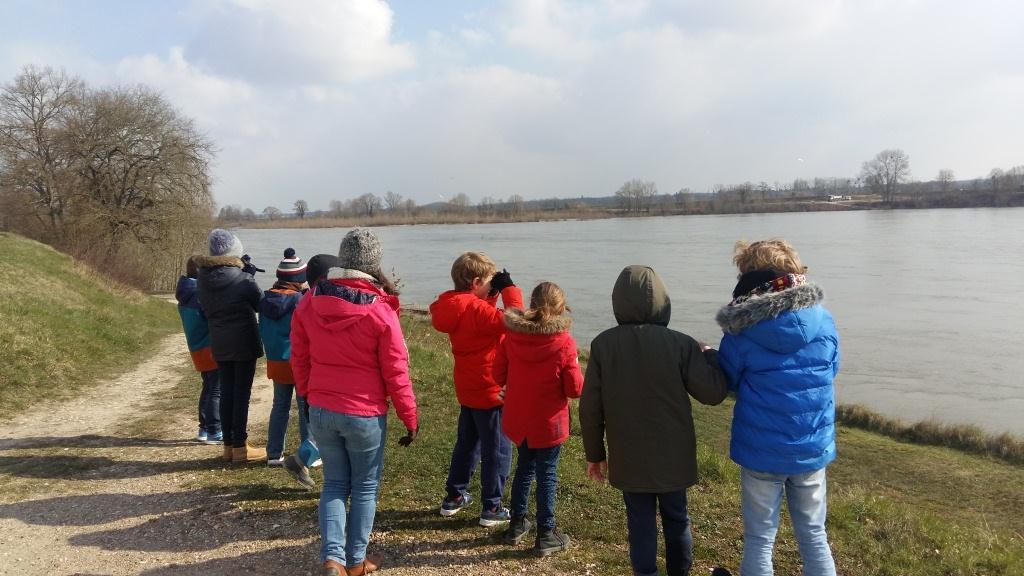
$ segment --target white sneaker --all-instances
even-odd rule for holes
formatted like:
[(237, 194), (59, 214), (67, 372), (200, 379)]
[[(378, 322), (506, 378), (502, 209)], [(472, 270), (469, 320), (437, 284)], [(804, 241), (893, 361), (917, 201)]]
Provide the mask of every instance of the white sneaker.
[(267, 461), (267, 466), (283, 466), (284, 462), (284, 458), (282, 457), (283, 458), (269, 459)]
[(313, 462), (310, 466), (310, 467), (314, 468), (323, 466), (322, 465), (322, 459), (318, 459)]
[(206, 442), (208, 438), (208, 434), (207, 433), (204, 429), (200, 429), (195, 438), (198, 442)]

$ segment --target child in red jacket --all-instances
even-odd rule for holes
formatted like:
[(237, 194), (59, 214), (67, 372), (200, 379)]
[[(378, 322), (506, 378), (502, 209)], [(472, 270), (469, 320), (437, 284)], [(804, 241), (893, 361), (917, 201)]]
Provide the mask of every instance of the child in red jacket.
[(440, 507), (441, 516), (452, 516), (473, 500), (466, 491), (478, 459), (481, 463), (481, 492), (482, 510), (479, 524), (488, 527), (509, 521), (509, 511), (501, 505), (503, 491), (511, 466), (511, 445), (501, 432), (502, 409), (501, 386), (494, 381), (492, 365), (499, 344), (506, 330), (503, 311), (495, 307), (499, 294), (506, 309), (522, 308), (522, 295), (506, 270), (496, 274), (496, 263), (483, 253), (467, 252), (458, 257), (452, 267), (451, 274), (455, 289), (442, 293), (430, 307), (433, 327), (449, 335), (455, 361), (454, 380), (457, 398), (461, 406), (456, 443), (453, 450), (446, 486), (447, 494)]
[(564, 314), (567, 310), (564, 291), (554, 283), (542, 282), (532, 291), (529, 311), (506, 310), (504, 320), (509, 333), (499, 347), (494, 364), (494, 376), (497, 383), (505, 387), (503, 432), (518, 448), (518, 461), (512, 487), (511, 502), (511, 523), (504, 536), (505, 543), (518, 544), (530, 531), (531, 525), (525, 517), (531, 485), (536, 476), (537, 532), (534, 551), (542, 556), (567, 549), (570, 538), (556, 528), (554, 514), (560, 449), (570, 433), (569, 398), (579, 398), (582, 390), (583, 378), (578, 362), (576, 344), (569, 331), (573, 320)]

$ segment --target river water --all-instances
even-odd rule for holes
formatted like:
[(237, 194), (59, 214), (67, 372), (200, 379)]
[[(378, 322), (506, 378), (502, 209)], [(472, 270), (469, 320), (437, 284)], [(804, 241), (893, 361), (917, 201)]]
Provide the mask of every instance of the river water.
[[(649, 264), (663, 277), (673, 303), (671, 327), (715, 345), (722, 335), (713, 318), (718, 308), (728, 301), (737, 275), (730, 261), (734, 241), (784, 237), (795, 245), (808, 268), (809, 279), (822, 285), (839, 329), (843, 359), (837, 386), (839, 402), (864, 404), (883, 413), (910, 421), (932, 418), (951, 423), (972, 423), (991, 431), (1024, 435), (1024, 308), (1016, 296), (1024, 287), (1024, 208), (987, 209), (868, 211), (664, 217), (506, 224), (384, 227), (375, 229), (384, 247), (384, 267), (400, 276), (403, 303), (429, 304), (441, 291), (451, 288), (450, 264), (458, 254), (467, 250), (485, 250), (522, 287), (526, 297), (537, 282), (550, 279), (565, 289), (575, 320), (573, 333), (582, 348), (599, 332), (614, 324), (610, 295), (614, 280), (624, 265)], [(243, 229), (236, 232), (256, 263), (269, 271), (256, 277), (265, 289), (273, 282), (273, 272), (286, 246), (294, 247), (305, 260), (315, 253), (336, 253), (345, 229)]]

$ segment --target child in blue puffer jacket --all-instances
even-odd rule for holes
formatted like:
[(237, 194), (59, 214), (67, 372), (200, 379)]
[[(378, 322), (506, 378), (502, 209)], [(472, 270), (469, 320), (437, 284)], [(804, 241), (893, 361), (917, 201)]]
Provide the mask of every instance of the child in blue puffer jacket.
[(742, 467), (741, 475), (744, 546), (740, 576), (770, 576), (772, 572), (772, 550), (778, 526), (782, 495), (786, 496), (805, 576), (834, 576), (836, 572), (826, 533), (826, 466), (836, 457), (834, 380), (839, 368), (840, 353), (837, 331), (831, 314), (821, 305), (825, 295), (820, 287), (806, 281), (805, 270), (795, 249), (781, 238), (751, 243), (737, 242), (733, 260), (741, 273), (730, 303), (719, 310), (716, 318), (724, 333), (717, 358), (736, 395), (730, 450), (731, 458)]
[(179, 278), (175, 296), (178, 302), (178, 310), (182, 323), (188, 349), (195, 369), (201, 374), (202, 386), (198, 408), (199, 430), (195, 440), (208, 444), (220, 444), (222, 440), (220, 413), (220, 387), (218, 367), (212, 355), (208, 323), (199, 302), (198, 295), (197, 280), (199, 268), (193, 256), (186, 262), (186, 275)]

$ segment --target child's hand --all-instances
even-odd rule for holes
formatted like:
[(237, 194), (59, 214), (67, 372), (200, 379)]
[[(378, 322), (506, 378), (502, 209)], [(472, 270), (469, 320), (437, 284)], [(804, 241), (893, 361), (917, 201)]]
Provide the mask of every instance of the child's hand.
[(503, 289), (515, 285), (511, 278), (510, 274), (505, 268), (502, 271), (495, 274), (491, 280), (491, 294), (499, 294)]
[(699, 341), (698, 342), (699, 346), (702, 353), (707, 351), (708, 350), (713, 350), (715, 349), (711, 346), (703, 342)]
[(506, 393), (506, 389), (507, 388), (503, 387), (499, 390), (498, 396), (499, 400), (504, 400)]
[(587, 465), (587, 476), (592, 480), (599, 483), (603, 483), (606, 481), (607, 473), (607, 461), (605, 460), (596, 463), (588, 462)]
[(407, 447), (414, 441), (418, 434), (418, 428), (416, 429), (407, 429), (407, 435), (400, 438), (398, 444), (403, 447)]

